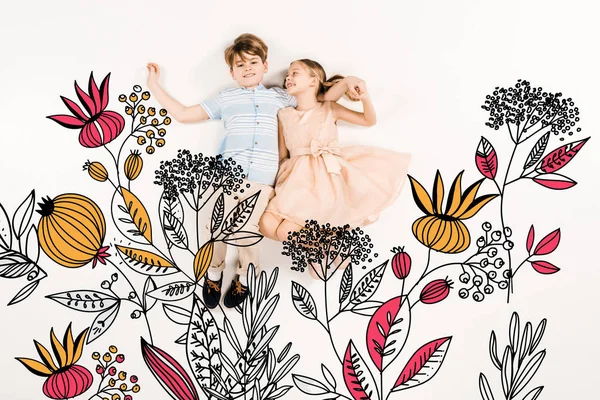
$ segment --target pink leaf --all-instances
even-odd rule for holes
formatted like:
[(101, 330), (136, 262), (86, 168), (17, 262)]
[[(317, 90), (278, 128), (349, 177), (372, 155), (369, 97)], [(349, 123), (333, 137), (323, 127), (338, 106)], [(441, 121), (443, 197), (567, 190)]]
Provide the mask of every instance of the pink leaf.
[(71, 100), (63, 96), (61, 96), (61, 98), (67, 107), (73, 114), (75, 116), (79, 119), (83, 121), (87, 121), (89, 119), (77, 104)]
[(547, 235), (539, 242), (534, 251), (534, 255), (545, 255), (550, 253), (554, 251), (557, 247), (560, 241), (560, 227)]
[(535, 237), (534, 227), (535, 226), (531, 225), (528, 235), (526, 243), (526, 246), (528, 253), (531, 253), (531, 248), (532, 248)]
[(166, 352), (148, 343), (141, 337), (142, 356), (146, 364), (154, 376), (171, 398), (178, 400), (199, 400), (198, 394), (190, 377), (180, 364)]
[(75, 81), (75, 86), (76, 94), (86, 110), (87, 110), (90, 116), (92, 116), (96, 115), (96, 108), (92, 98), (79, 87)]
[(553, 274), (559, 271), (561, 269), (548, 262), (544, 261), (534, 261), (530, 263), (532, 264), (532, 266), (538, 273), (543, 274)]
[(101, 83), (100, 89), (101, 107), (99, 111), (101, 111), (105, 110), (108, 104), (109, 100), (109, 81), (111, 73), (108, 73)]
[(78, 129), (84, 126), (86, 123), (72, 116), (66, 115), (53, 115), (46, 117), (56, 122), (64, 127), (71, 129)]
[(566, 144), (554, 150), (542, 159), (540, 170), (546, 173), (552, 173), (560, 169), (570, 162), (589, 139), (589, 137), (584, 139)]
[(488, 140), (482, 137), (478, 146), (476, 153), (475, 159), (477, 167), (480, 173), (489, 179), (494, 179), (496, 175), (498, 162), (496, 151)]
[(379, 394), (373, 376), (355, 347), (352, 341), (350, 341), (345, 354), (343, 364), (343, 374), (345, 383), (347, 388), (354, 400), (374, 400), (379, 399)]
[(565, 176), (558, 174), (554, 173), (552, 174), (542, 174), (538, 175), (534, 178), (532, 180), (542, 186), (555, 190), (562, 190), (570, 188), (576, 185), (577, 182)]
[(369, 321), (367, 332), (367, 347), (372, 360), (377, 368), (381, 371), (398, 356), (406, 341), (410, 327), (410, 309), (406, 303), (402, 306), (402, 298), (399, 296), (389, 300), (378, 308)]
[(440, 368), (443, 362), (452, 337), (445, 337), (429, 342), (416, 351), (410, 359), (400, 374), (392, 390), (394, 392), (417, 386), (424, 383), (432, 378)]

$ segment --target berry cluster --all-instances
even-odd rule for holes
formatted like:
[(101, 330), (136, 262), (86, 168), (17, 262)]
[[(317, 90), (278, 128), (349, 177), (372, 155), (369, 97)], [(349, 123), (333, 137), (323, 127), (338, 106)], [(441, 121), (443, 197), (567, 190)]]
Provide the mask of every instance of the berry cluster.
[(494, 291), (496, 287), (502, 291), (508, 288), (509, 269), (503, 269), (505, 262), (499, 255), (499, 246), (508, 251), (514, 247), (514, 243), (508, 239), (512, 234), (511, 228), (507, 227), (504, 230), (504, 236), (500, 230), (492, 230), (492, 225), (488, 222), (483, 222), (482, 227), (485, 234), (479, 237), (476, 242), (478, 249), (476, 254), (470, 259), (477, 257), (478, 261), (469, 261), (462, 264), (461, 267), (463, 271), (458, 279), (462, 283), (469, 286), (461, 288), (458, 293), (460, 298), (466, 299), (470, 297), (475, 301), (480, 302), (484, 300), (486, 295), (491, 295)]
[[(309, 263), (319, 264), (329, 269), (336, 258), (345, 260), (349, 259), (351, 263), (357, 265), (364, 261), (372, 262), (371, 254), (373, 246), (369, 235), (364, 234), (363, 230), (359, 228), (350, 229), (349, 225), (338, 227), (333, 227), (328, 223), (322, 226), (315, 220), (306, 221), (305, 227), (299, 231), (289, 233), (287, 240), (283, 242), (283, 255), (290, 257), (292, 261), (292, 270), (304, 272), (305, 269), (309, 267)], [(375, 252), (374, 257), (378, 257)]]
[[(166, 130), (163, 126), (171, 124), (171, 118), (167, 116), (167, 109), (160, 109), (157, 114), (155, 107), (145, 107), (141, 102), (149, 100), (151, 96), (149, 92), (145, 91), (140, 95), (142, 88), (138, 85), (134, 85), (132, 93), (128, 96), (122, 93), (119, 97), (120, 102), (126, 103), (125, 111), (127, 115), (131, 116), (133, 120), (132, 130), (132, 134), (137, 137), (137, 143), (141, 146), (146, 145), (146, 152), (152, 155), (155, 151), (155, 147), (162, 147), (166, 144), (164, 137), (166, 134)], [(135, 126), (138, 116), (139, 120)]]
[(129, 383), (127, 383), (127, 372), (123, 370), (119, 370), (115, 364), (122, 364), (126, 357), (122, 354), (116, 354), (118, 350), (116, 346), (111, 345), (106, 353), (102, 357), (99, 352), (94, 352), (91, 357), (98, 362), (95, 371), (101, 378), (100, 388), (96, 396), (105, 400), (133, 400), (133, 393), (138, 393), (141, 389), (136, 375), (129, 376)]
[[(496, 87), (491, 95), (487, 95), (483, 109), (489, 112), (490, 116), (485, 125), (497, 130), (504, 124), (512, 124), (517, 126), (517, 141), (533, 127), (540, 123), (541, 126), (536, 129), (534, 133), (547, 127), (556, 135), (563, 134), (573, 135), (572, 130), (579, 121), (579, 111), (571, 98), (563, 99), (561, 93), (551, 93), (544, 91), (541, 87), (535, 88), (531, 86), (529, 81), (519, 79), (514, 87), (504, 88)], [(576, 128), (578, 133), (582, 128)], [(565, 140), (562, 136), (559, 140)]]
[(204, 156), (200, 153), (193, 154), (188, 150), (179, 150), (176, 158), (169, 161), (161, 161), (159, 170), (156, 171), (156, 179), (154, 183), (164, 187), (165, 198), (172, 199), (181, 194), (189, 193), (197, 195), (197, 199), (201, 199), (209, 188), (216, 190), (223, 189), (224, 193), (228, 195), (238, 191), (244, 179), (243, 170), (232, 158), (225, 159), (220, 155), (214, 156)]

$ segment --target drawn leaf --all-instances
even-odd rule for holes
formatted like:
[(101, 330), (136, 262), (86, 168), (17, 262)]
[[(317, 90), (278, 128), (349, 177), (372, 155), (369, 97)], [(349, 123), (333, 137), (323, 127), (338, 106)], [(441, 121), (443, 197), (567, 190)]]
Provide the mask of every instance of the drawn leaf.
[(359, 400), (366, 399), (375, 400), (379, 399), (379, 395), (376, 383), (371, 372), (351, 340), (347, 347), (343, 361), (343, 370), (344, 380), (347, 388), (354, 400)]
[(168, 212), (165, 212), (163, 218), (163, 225), (166, 237), (173, 245), (179, 248), (184, 249), (188, 248), (188, 236), (183, 223), (172, 214)]
[(254, 320), (253, 329), (251, 333), (252, 336), (261, 330), (265, 326), (267, 322), (273, 314), (277, 306), (280, 296), (278, 294), (273, 297), (269, 299), (265, 305), (261, 307), (259, 311), (257, 312)]
[(512, 315), (509, 326), (509, 341), (512, 353), (514, 357), (518, 348), (519, 343), (520, 329), (520, 322), (518, 314), (515, 311)]
[(495, 367), (499, 370), (501, 370), (501, 365), (497, 352), (497, 341), (496, 336), (494, 331), (492, 331), (490, 338), (489, 349), (490, 357)]
[(32, 261), (20, 253), (12, 250), (8, 250), (0, 252), (0, 277), (14, 279), (30, 274), (31, 272), (39, 269)]
[(157, 299), (148, 296), (148, 293), (156, 289), (157, 288), (156, 284), (151, 276), (148, 276), (145, 282), (143, 290), (142, 303), (143, 309), (147, 311), (153, 308), (157, 301)]
[(7, 305), (8, 306), (14, 305), (24, 300), (32, 294), (40, 283), (41, 279), (39, 279), (29, 283), (18, 292), (10, 301)]
[(254, 245), (258, 243), (263, 239), (262, 235), (257, 233), (245, 231), (237, 231), (236, 233), (230, 234), (225, 236), (222, 241), (227, 244), (238, 247), (249, 247)]
[(523, 399), (524, 400), (535, 400), (538, 398), (542, 391), (544, 387), (542, 386), (532, 389)]
[(234, 329), (229, 319), (226, 316), (224, 319), (224, 330), (227, 338), (229, 342), (238, 355), (238, 357), (242, 357), (243, 351), (240, 342)]
[(123, 197), (119, 191), (115, 189), (111, 204), (111, 215), (115, 225), (121, 234), (131, 241), (140, 244), (148, 244), (147, 239), (142, 234), (134, 222), (130, 214)]
[(186, 371), (173, 357), (161, 349), (150, 344), (141, 337), (141, 348), (143, 359), (155, 378), (170, 397), (176, 400), (199, 400), (199, 396), (193, 383)]
[(222, 227), (222, 232), (225, 234), (232, 234), (242, 229), (246, 224), (251, 216), (257, 201), (260, 194), (260, 191), (245, 199), (235, 206), (226, 217)]
[(351, 310), (353, 313), (365, 316), (367, 316), (371, 317), (383, 303), (384, 302), (376, 301), (365, 301), (365, 302), (355, 305)]
[(212, 214), (211, 221), (211, 233), (215, 233), (219, 228), (222, 222), (223, 222), (225, 206), (224, 208), (224, 193), (220, 193), (220, 194), (215, 203)]
[(577, 182), (563, 175), (555, 173), (550, 174), (541, 174), (531, 179), (536, 183), (549, 189), (558, 190), (562, 190), (570, 188), (576, 185)]
[(87, 337), (87, 344), (89, 344), (100, 337), (108, 330), (115, 320), (118, 314), (120, 307), (120, 301), (117, 301), (113, 306), (105, 310), (98, 314), (92, 323), (89, 333)]
[(538, 260), (536, 261), (530, 261), (530, 262), (532, 266), (538, 273), (547, 275), (548, 274), (553, 274), (561, 270), (559, 268), (552, 264), (546, 261)]
[(510, 392), (511, 392), (513, 380), (513, 361), (511, 355), (511, 351), (510, 346), (506, 346), (502, 361), (501, 379), (502, 385), (503, 390), (505, 398), (508, 398)]
[(483, 400), (494, 400), (493, 392), (492, 391), (489, 385), (488, 381), (486, 377), (483, 373), (481, 373), (479, 379), (479, 385), (480, 393), (482, 397)]
[(547, 322), (547, 320), (543, 319), (540, 323), (536, 329), (534, 336), (533, 334), (532, 343), (529, 352), (530, 356), (533, 353), (541, 341), (542, 338), (544, 334)]
[(532, 326), (530, 322), (527, 322), (525, 326), (525, 327), (522, 338), (520, 342), (519, 354), (519, 358), (520, 362), (522, 362), (527, 354), (529, 347), (531, 343), (532, 333)]
[(0, 246), (5, 249), (10, 250), (12, 246), (12, 233), (11, 229), (10, 220), (7, 213), (1, 203), (0, 205)]
[(210, 311), (197, 296), (194, 296), (194, 300), (192, 312), (187, 334), (187, 345), (186, 349), (188, 362), (196, 380), (201, 387), (209, 387), (215, 379), (211, 370), (211, 366), (218, 376), (222, 370), (222, 364), (218, 354), (221, 353), (221, 341), (220, 332), (213, 316)]
[(339, 298), (339, 303), (341, 304), (347, 299), (350, 294), (352, 289), (353, 277), (353, 268), (345, 268), (342, 277), (340, 285)]
[(185, 345), (187, 344), (187, 331), (183, 334), (177, 339), (175, 341), (176, 344)]
[(329, 389), (323, 384), (317, 380), (306, 376), (300, 375), (292, 374), (292, 378), (294, 383), (299, 390), (306, 394), (311, 395), (320, 395), (330, 393)]
[(278, 382), (290, 372), (294, 367), (300, 359), (300, 355), (296, 354), (286, 361), (277, 371), (274, 375), (273, 380), (273, 382)]
[(531, 249), (533, 245), (535, 238), (535, 234), (534, 227), (535, 226), (531, 225), (527, 238), (526, 244), (526, 248), (529, 254), (531, 254)]
[(120, 187), (121, 192), (127, 209), (129, 214), (132, 219), (134, 224), (142, 235), (150, 243), (152, 243), (152, 230), (149, 216), (145, 208), (139, 199), (132, 193), (123, 187)]
[(164, 301), (171, 301), (171, 302), (183, 300), (193, 294), (196, 286), (194, 282), (184, 281), (175, 282), (169, 283), (158, 288), (148, 292), (146, 295), (157, 300)]
[(97, 312), (106, 310), (112, 308), (120, 302), (120, 300), (111, 294), (90, 290), (72, 290), (53, 294), (46, 297), (55, 301), (62, 305), (77, 311), (84, 312)]
[(482, 137), (477, 148), (475, 159), (477, 167), (480, 173), (487, 178), (493, 180), (495, 177), (497, 172), (498, 160), (496, 152), (492, 145), (488, 140)]
[(399, 354), (403, 347), (406, 341), (410, 327), (410, 309), (406, 301), (402, 306), (402, 297), (398, 296), (387, 301), (377, 309), (371, 318), (368, 325), (366, 338), (367, 342), (367, 347), (371, 359), (380, 372), (384, 370)]
[(430, 380), (439, 371), (447, 353), (452, 337), (446, 337), (434, 340), (424, 345), (416, 351), (409, 360), (397, 379), (391, 391), (398, 391), (413, 387), (418, 386)]
[(526, 170), (536, 164), (543, 154), (544, 153), (550, 137), (550, 132), (548, 132), (541, 137), (540, 137), (536, 143), (531, 150), (522, 169)]
[(161, 256), (148, 251), (124, 246), (116, 245), (119, 255), (127, 266), (136, 272), (146, 275), (161, 276), (166, 276), (178, 272), (178, 270), (172, 263)]
[(337, 385), (336, 381), (333, 375), (329, 369), (324, 365), (326, 364), (321, 364), (321, 367), (322, 373), (329, 388), (331, 392), (335, 392)]
[(161, 220), (163, 220), (165, 214), (168, 213), (178, 220), (183, 224), (184, 220), (184, 214), (182, 204), (178, 196), (172, 197), (165, 192), (163, 192), (160, 199), (159, 204), (159, 215)]
[(26, 256), (35, 264), (37, 264), (39, 260), (40, 252), (40, 248), (39, 241), (36, 228), (32, 224), (26, 236), (26, 241), (25, 252)]
[(542, 350), (535, 355), (526, 365), (523, 369), (520, 370), (515, 379), (511, 395), (513, 398), (519, 394), (525, 387), (533, 377), (541, 365), (545, 357), (546, 351)]
[(200, 281), (207, 271), (211, 264), (214, 252), (214, 241), (210, 240), (203, 245), (198, 251), (194, 259), (194, 271), (196, 282)]
[(177, 324), (183, 325), (187, 325), (190, 323), (190, 319), (192, 315), (189, 310), (182, 307), (177, 306), (170, 304), (163, 304), (163, 308), (166, 316), (172, 321)]
[(539, 242), (534, 251), (533, 255), (546, 255), (552, 253), (557, 247), (560, 241), (560, 227), (547, 235)]
[(589, 137), (584, 139), (569, 143), (559, 147), (551, 152), (543, 158), (539, 169), (546, 173), (552, 173), (558, 171), (570, 162), (589, 139)]
[(296, 282), (292, 281), (292, 300), (295, 307), (300, 314), (305, 317), (312, 320), (317, 320), (317, 312), (316, 305), (312, 296), (304, 287)]
[(34, 209), (35, 197), (35, 190), (32, 190), (25, 200), (19, 205), (13, 216), (12, 223), (13, 228), (16, 238), (20, 239), (29, 225), (30, 224)]
[(388, 261), (386, 260), (385, 262), (369, 271), (356, 285), (350, 297), (350, 302), (354, 304), (358, 304), (368, 300), (372, 297), (381, 282)]

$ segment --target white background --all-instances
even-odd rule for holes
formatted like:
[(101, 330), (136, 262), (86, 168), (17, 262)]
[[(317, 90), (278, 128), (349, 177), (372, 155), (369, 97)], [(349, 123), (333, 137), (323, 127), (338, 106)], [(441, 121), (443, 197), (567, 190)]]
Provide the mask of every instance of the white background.
[[(239, 34), (252, 31), (268, 43), (271, 70), (266, 83), (279, 83), (289, 61), (307, 57), (320, 61), (329, 73), (354, 74), (366, 80), (378, 113), (378, 125), (368, 129), (340, 125), (342, 144), (363, 143), (413, 153), (411, 172), (429, 191), (438, 168), (447, 184), (463, 169), (465, 186), (480, 178), (472, 159), (481, 134), (498, 148), (501, 166), (506, 166), (508, 134), (484, 127), (488, 115), (480, 106), (495, 86), (512, 86), (519, 78), (574, 99), (581, 112), (581, 137), (593, 137), (563, 172), (580, 183), (570, 190), (554, 192), (524, 181), (508, 187), (505, 216), (514, 233), (516, 260), (525, 257), (524, 242), (529, 226), (534, 223), (538, 238), (560, 226), (563, 237), (558, 250), (547, 259), (562, 268), (558, 274), (542, 276), (525, 266), (517, 278), (513, 301), (507, 306), (503, 295), (493, 296), (478, 304), (453, 297), (433, 307), (418, 306), (413, 314), (412, 329), (405, 350), (385, 382), (388, 387), (411, 353), (428, 340), (453, 335), (450, 351), (440, 372), (426, 385), (389, 397), (409, 399), (478, 399), (478, 372), (487, 373), (497, 398), (501, 392), (499, 377), (487, 354), (490, 330), (498, 331), (500, 346), (507, 344), (510, 313), (518, 310), (524, 322), (549, 318), (542, 346), (548, 349), (546, 360), (529, 387), (546, 385), (541, 399), (590, 398), (596, 391), (598, 313), (597, 216), (596, 143), (599, 77), (597, 12), (589, 2), (521, 1), (424, 1), (420, 2), (308, 1), (201, 2), (197, 1), (40, 1), (3, 4), (0, 27), (2, 49), (0, 107), (2, 126), (0, 153), (0, 200), (10, 214), (33, 188), (38, 197), (76, 191), (92, 198), (109, 214), (110, 186), (93, 181), (80, 169), (86, 160), (110, 162), (104, 150), (81, 148), (76, 133), (46, 119), (46, 115), (67, 113), (59, 94), (75, 100), (73, 79), (86, 89), (90, 71), (94, 71), (97, 83), (110, 71), (111, 110), (123, 111), (116, 99), (119, 93), (129, 93), (133, 84), (146, 84), (145, 64), (151, 60), (163, 66), (161, 82), (169, 93), (185, 104), (195, 104), (232, 84), (222, 51)], [(42, 257), (40, 263), (49, 275), (30, 298), (15, 307), (0, 307), (0, 399), (39, 399), (43, 381), (15, 362), (14, 357), (36, 357), (32, 339), (48, 345), (51, 326), (61, 335), (70, 320), (78, 333), (92, 322), (93, 315), (75, 313), (43, 297), (49, 294), (72, 289), (99, 289), (99, 283), (113, 272), (107, 267), (67, 270)], [(264, 267), (281, 267), (277, 289), (283, 296), (273, 321), (282, 325), (275, 346), (293, 341), (302, 358), (293, 372), (319, 378), (320, 362), (327, 363), (342, 386), (341, 373), (323, 330), (296, 314), (290, 300), (290, 279), (299, 281), (315, 294), (322, 286), (289, 270), (288, 259), (280, 255), (280, 244), (265, 240), (262, 249)], [(132, 187), (150, 210), (155, 210), (160, 192), (152, 182), (159, 160), (172, 158), (180, 147), (206, 153), (213, 152), (223, 128), (218, 122), (197, 125), (171, 124), (166, 135), (167, 145), (145, 160), (144, 172)], [(416, 272), (424, 266), (428, 251), (413, 238), (409, 227), (420, 214), (407, 188), (396, 203), (385, 212), (381, 220), (367, 229), (382, 260), (393, 246), (406, 245)], [(146, 332), (142, 320), (129, 320), (126, 307), (108, 334), (85, 348), (82, 363), (93, 370), (90, 354), (115, 344), (127, 355), (127, 372), (140, 375), (142, 390), (138, 399), (166, 399), (141, 359), (138, 337)], [(172, 343), (184, 330), (168, 323), (159, 311), (151, 315), (156, 343), (185, 364), (183, 348)], [(364, 358), (366, 317), (352, 316), (333, 323), (339, 352), (345, 347), (350, 331)], [(467, 223), (475, 239), (484, 220), (498, 224), (498, 200)], [(0, 304), (6, 304), (24, 283), (0, 279)], [(398, 295), (399, 286), (390, 273), (381, 300)], [(122, 239), (110, 221), (107, 242)], [(451, 259), (436, 253), (431, 265), (447, 262)], [(308, 398), (295, 389), (286, 398)], [(480, 192), (494, 192), (488, 181)], [(555, 137), (549, 147), (560, 145)]]

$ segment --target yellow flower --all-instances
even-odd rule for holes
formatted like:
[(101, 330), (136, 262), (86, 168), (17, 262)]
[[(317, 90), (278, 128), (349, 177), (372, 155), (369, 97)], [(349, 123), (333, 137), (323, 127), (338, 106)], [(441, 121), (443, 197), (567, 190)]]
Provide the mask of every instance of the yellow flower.
[(427, 247), (443, 253), (458, 253), (467, 249), (470, 244), (470, 235), (468, 229), (462, 221), (472, 217), (490, 201), (495, 198), (497, 194), (484, 195), (476, 199), (477, 192), (485, 178), (478, 181), (467, 188), (464, 193), (461, 193), (461, 179), (464, 171), (459, 172), (450, 189), (446, 206), (442, 212), (442, 205), (444, 194), (444, 187), (442, 178), (438, 170), (435, 179), (432, 199), (421, 184), (409, 175), (414, 200), (416, 204), (426, 215), (416, 220), (412, 226), (413, 235)]
[(141, 156), (139, 151), (135, 150), (128, 155), (125, 161), (124, 166), (125, 174), (128, 180), (132, 181), (138, 177), (142, 170), (143, 164), (143, 160)]
[(92, 374), (84, 367), (75, 364), (82, 355), (85, 339), (89, 328), (80, 333), (76, 340), (73, 340), (71, 328), (71, 324), (69, 324), (62, 343), (57, 339), (52, 328), (50, 334), (54, 359), (48, 350), (38, 342), (34, 340), (37, 351), (41, 358), (42, 362), (33, 359), (25, 358), (15, 358), (20, 362), (33, 374), (47, 378), (43, 386), (43, 391), (46, 396), (53, 399), (59, 399), (72, 398), (78, 396), (90, 388), (93, 380)]

